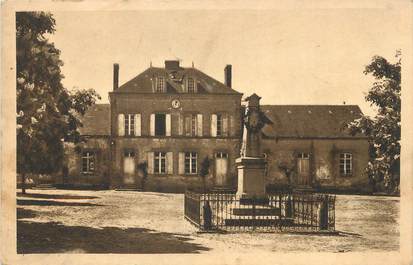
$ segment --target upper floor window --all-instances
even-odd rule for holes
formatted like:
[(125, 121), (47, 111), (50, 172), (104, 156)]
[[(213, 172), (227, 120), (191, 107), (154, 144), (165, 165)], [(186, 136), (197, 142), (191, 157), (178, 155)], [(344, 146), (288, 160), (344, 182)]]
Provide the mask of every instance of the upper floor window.
[(185, 135), (188, 136), (202, 136), (202, 114), (196, 114), (192, 113), (190, 114), (186, 114), (185, 117)]
[(195, 82), (193, 78), (188, 78), (187, 81), (187, 92), (190, 93), (195, 93), (196, 91)]
[(223, 115), (221, 114), (217, 114), (216, 130), (217, 130), (216, 132), (217, 136), (222, 136), (223, 134)]
[(165, 136), (166, 134), (166, 115), (161, 113), (157, 113), (159, 114), (155, 114), (155, 136)]
[(160, 93), (165, 92), (165, 78), (163, 77), (158, 77), (157, 79), (155, 92)]
[(126, 114), (125, 117), (125, 135), (129, 135), (128, 136), (134, 135), (135, 127), (135, 119), (133, 114)]
[(153, 136), (171, 136), (171, 114), (159, 113), (154, 113), (150, 115), (150, 135)]
[(134, 135), (135, 136), (141, 136), (141, 114), (124, 114), (120, 113), (119, 115), (118, 113), (118, 135), (121, 136), (126, 136), (124, 135), (130, 136)]
[(343, 176), (353, 175), (352, 174), (353, 167), (352, 162), (352, 154), (350, 153), (341, 153), (340, 156), (340, 161), (339, 165), (340, 169), (340, 174)]
[(211, 117), (211, 136), (214, 137), (218, 137), (227, 136), (229, 135), (228, 128), (228, 115), (220, 113), (216, 114), (212, 114)]
[(190, 123), (192, 124), (190, 126), (191, 130), (191, 135), (196, 135), (197, 133), (197, 116), (194, 114), (192, 114), (190, 119), (191, 119)]
[(95, 169), (95, 153), (91, 151), (86, 151), (82, 153), (82, 173), (87, 174), (89, 174), (94, 173)]

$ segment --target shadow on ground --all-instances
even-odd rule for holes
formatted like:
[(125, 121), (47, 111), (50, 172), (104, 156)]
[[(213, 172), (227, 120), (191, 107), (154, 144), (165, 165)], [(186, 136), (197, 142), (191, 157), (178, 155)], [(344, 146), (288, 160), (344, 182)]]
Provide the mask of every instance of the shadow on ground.
[(41, 223), (22, 221), (17, 221), (17, 254), (42, 253), (196, 253), (209, 250), (209, 248), (190, 242), (192, 239), (183, 234), (164, 233), (142, 228), (129, 228), (105, 227), (100, 229), (96, 228), (79, 226), (67, 226), (55, 222)]
[(36, 218), (34, 217), (38, 216), (37, 212), (32, 210), (21, 208), (17, 208), (17, 219)]
[(26, 193), (24, 194), (20, 192), (18, 192), (17, 195), (19, 197), (35, 198), (48, 199), (96, 199), (100, 197), (94, 196), (88, 196), (74, 195), (54, 194), (50, 194), (30, 193)]
[(40, 200), (31, 200), (21, 199), (17, 199), (17, 205), (24, 206), (102, 206), (104, 205), (90, 203), (84, 202), (86, 203), (74, 202), (62, 202), (58, 201)]

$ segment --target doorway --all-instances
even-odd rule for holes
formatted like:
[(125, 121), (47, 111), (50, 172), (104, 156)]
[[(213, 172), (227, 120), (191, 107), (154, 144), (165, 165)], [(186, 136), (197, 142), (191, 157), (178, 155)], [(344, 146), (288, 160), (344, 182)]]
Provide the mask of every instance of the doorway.
[(309, 186), (310, 184), (310, 154), (308, 153), (299, 153), (297, 157), (297, 183), (298, 185), (302, 185)]
[(124, 154), (123, 164), (124, 172), (124, 184), (135, 184), (135, 152), (131, 151), (125, 151)]
[(217, 152), (215, 155), (216, 183), (216, 185), (221, 186), (222, 186), (226, 185), (226, 181), (228, 168), (228, 154), (224, 152)]

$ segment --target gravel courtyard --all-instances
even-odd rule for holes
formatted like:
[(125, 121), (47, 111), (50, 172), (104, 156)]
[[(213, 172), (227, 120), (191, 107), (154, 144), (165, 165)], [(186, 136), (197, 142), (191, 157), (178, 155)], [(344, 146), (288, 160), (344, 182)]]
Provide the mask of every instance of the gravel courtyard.
[(28, 190), (28, 195), (17, 193), (17, 243), (18, 253), (166, 253), (243, 252), (247, 251), (264, 252), (279, 252), (319, 251), (336, 252), (361, 251), (399, 251), (399, 198), (395, 197), (338, 195), (336, 203), (336, 228), (340, 233), (335, 235), (288, 234), (284, 233), (231, 233), (225, 234), (197, 233), (195, 228), (183, 219), (183, 194), (122, 191), (83, 191), (61, 190)]

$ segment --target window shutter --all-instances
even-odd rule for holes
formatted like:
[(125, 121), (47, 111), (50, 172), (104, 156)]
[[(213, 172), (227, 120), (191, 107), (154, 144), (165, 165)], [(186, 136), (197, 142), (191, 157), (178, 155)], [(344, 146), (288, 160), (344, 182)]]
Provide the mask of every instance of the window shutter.
[(212, 114), (211, 117), (211, 135), (212, 137), (216, 137), (217, 135), (217, 116), (216, 114)]
[(141, 114), (135, 114), (134, 117), (134, 125), (135, 123), (134, 131), (134, 135), (137, 136), (141, 136)]
[(150, 117), (150, 136), (155, 136), (155, 114), (151, 114)]
[(236, 130), (235, 127), (235, 120), (233, 115), (230, 115), (229, 118), (230, 122), (229, 131), (228, 135), (231, 136), (235, 135)]
[(222, 119), (222, 128), (223, 134), (224, 136), (228, 136), (229, 135), (228, 132), (228, 116), (226, 115), (224, 115)]
[(148, 165), (148, 174), (154, 174), (154, 152), (149, 152), (147, 153), (148, 157), (147, 159)]
[(166, 136), (171, 136), (171, 114), (166, 114)]
[(181, 175), (183, 175), (185, 172), (185, 167), (184, 169), (185, 165), (184, 166), (185, 158), (185, 153), (183, 152), (179, 152), (179, 168), (178, 166), (179, 172), (177, 172)]
[(203, 118), (202, 114), (197, 114), (197, 136), (202, 136), (203, 132)]
[(191, 134), (191, 117), (189, 116), (185, 116), (185, 134), (186, 136), (190, 136)]
[(183, 135), (183, 115), (181, 114), (179, 114), (178, 123), (178, 133), (179, 135)]
[(173, 174), (173, 153), (171, 152), (167, 152), (166, 156), (167, 162), (167, 174)]
[(125, 134), (125, 118), (124, 114), (118, 114), (118, 135), (120, 136), (124, 136)]

